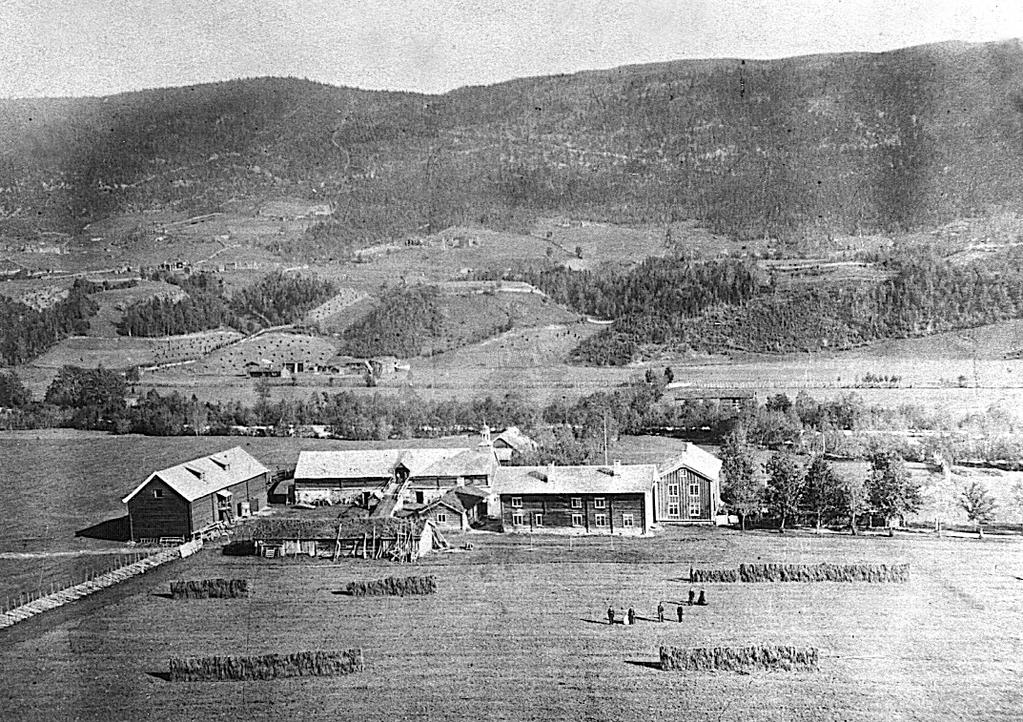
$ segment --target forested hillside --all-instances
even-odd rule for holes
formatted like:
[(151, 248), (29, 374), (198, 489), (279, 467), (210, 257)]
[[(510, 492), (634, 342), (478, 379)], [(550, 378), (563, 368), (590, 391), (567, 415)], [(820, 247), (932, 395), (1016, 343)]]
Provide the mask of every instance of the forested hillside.
[(159, 207), (208, 211), (230, 198), (280, 192), (335, 202), (332, 230), (341, 240), (360, 241), (465, 222), (502, 227), (522, 225), (538, 213), (559, 212), (609, 221), (652, 222), (694, 217), (715, 231), (740, 238), (896, 230), (929, 225), (1023, 197), (1023, 51), (1017, 42), (980, 45), (941, 44), (883, 53), (808, 57), (774, 61), (684, 61), (516, 81), (435, 96), (359, 91), (288, 79), (257, 79), (88, 99), (0, 101), (0, 233), (29, 236), (44, 227), (72, 230), (115, 211)]

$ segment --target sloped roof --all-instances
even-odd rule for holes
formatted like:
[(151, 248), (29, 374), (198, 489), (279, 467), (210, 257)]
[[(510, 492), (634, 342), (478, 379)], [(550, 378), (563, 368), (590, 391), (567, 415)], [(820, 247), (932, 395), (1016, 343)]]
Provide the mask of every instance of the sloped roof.
[(493, 443), (502, 441), (516, 451), (521, 452), (528, 451), (536, 448), (537, 443), (524, 434), (518, 427), (510, 426), (493, 438)]
[(719, 458), (695, 445), (687, 442), (685, 451), (681, 454), (658, 466), (658, 474), (662, 476), (683, 467), (687, 468), (696, 473), (709, 479), (718, 479), (722, 463)]
[(601, 466), (502, 466), (495, 472), (494, 489), (499, 494), (565, 494), (578, 493), (595, 494), (644, 493), (651, 490), (657, 478), (657, 467), (652, 464)]
[[(314, 539), (336, 539), (340, 523), (342, 538), (358, 537), (364, 534), (383, 536), (395, 535), (399, 529), (408, 529), (411, 522), (404, 520), (389, 518), (374, 519), (339, 516), (334, 518), (326, 517), (302, 518), (258, 518), (249, 527), (249, 537), (255, 540)], [(421, 524), (416, 524), (411, 527), (417, 532), (421, 530)]]
[(458, 513), (464, 513), (487, 497), (486, 493), (471, 485), (454, 487), (441, 497), (426, 505), (416, 512), (421, 514), (429, 511), (437, 506), (444, 506)]
[(312, 451), (302, 451), (296, 464), (295, 479), (369, 478), (384, 479), (391, 477), (395, 468), (400, 464), (408, 467), (411, 477), (485, 475), (495, 467), (494, 451), (487, 449), (443, 448), (419, 448), (411, 449)]
[(126, 503), (137, 494), (154, 478), (159, 478), (181, 496), (190, 502), (263, 473), (269, 473), (268, 469), (243, 449), (237, 446), (232, 448), (154, 472), (128, 495), (122, 499), (122, 503)]

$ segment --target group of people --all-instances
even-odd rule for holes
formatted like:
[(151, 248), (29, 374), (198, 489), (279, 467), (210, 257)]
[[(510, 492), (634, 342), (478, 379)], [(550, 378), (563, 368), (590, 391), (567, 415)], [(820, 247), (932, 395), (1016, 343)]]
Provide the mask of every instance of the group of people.
[[(708, 603), (706, 597), (705, 590), (701, 589), (697, 598), (695, 589), (690, 589), (688, 593), (688, 598), (685, 605), (679, 603), (677, 606), (677, 616), (678, 622), (682, 622), (684, 614), (684, 606), (706, 606)], [(629, 607), (626, 613), (623, 622), (629, 625), (635, 624), (636, 616), (634, 608)], [(665, 621), (665, 607), (663, 602), (659, 602), (657, 608), (657, 615), (659, 623)], [(614, 607), (609, 605), (607, 612), (608, 623), (611, 625), (615, 624), (616, 614)]]

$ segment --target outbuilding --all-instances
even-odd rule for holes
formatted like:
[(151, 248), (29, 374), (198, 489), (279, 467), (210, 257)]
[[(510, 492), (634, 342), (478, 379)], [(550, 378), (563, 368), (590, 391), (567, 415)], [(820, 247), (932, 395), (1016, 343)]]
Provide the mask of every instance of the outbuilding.
[(719, 458), (691, 443), (687, 443), (684, 452), (659, 466), (656, 499), (656, 521), (667, 523), (712, 523), (722, 504), (720, 497), (720, 476), (721, 462)]
[(239, 446), (154, 472), (121, 501), (127, 505), (132, 540), (171, 538), (188, 539), (219, 523), (228, 523), (239, 517), (249, 516), (266, 506), (270, 473), (268, 469)]

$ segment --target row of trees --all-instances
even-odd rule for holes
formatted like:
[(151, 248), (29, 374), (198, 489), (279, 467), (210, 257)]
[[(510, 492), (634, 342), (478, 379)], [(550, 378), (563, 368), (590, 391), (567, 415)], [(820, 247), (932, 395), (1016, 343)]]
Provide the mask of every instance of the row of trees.
[[(799, 456), (790, 452), (775, 452), (761, 465), (741, 426), (729, 434), (721, 450), (722, 466), (722, 496), (726, 504), (739, 515), (744, 530), (747, 517), (761, 515), (764, 511), (777, 522), (779, 531), (783, 533), (790, 523), (809, 521), (819, 531), (826, 524), (847, 524), (853, 534), (857, 533), (858, 520), (865, 515), (881, 516), (891, 535), (893, 522), (919, 510), (923, 502), (922, 488), (906, 470), (903, 458), (895, 450), (879, 451), (871, 456), (869, 474), (863, 479), (840, 475), (822, 455)], [(984, 485), (974, 480), (961, 488), (950, 490), (952, 499), (982, 536), (983, 526), (993, 520), (996, 502)]]

